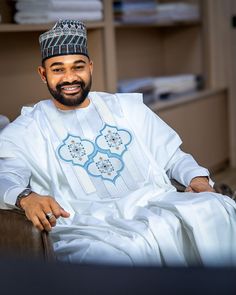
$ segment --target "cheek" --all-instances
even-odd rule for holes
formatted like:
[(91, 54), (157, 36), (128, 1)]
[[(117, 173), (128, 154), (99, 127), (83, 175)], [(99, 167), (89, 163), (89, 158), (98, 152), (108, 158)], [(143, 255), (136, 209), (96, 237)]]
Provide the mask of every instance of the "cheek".
[(55, 89), (56, 89), (56, 87), (59, 82), (59, 80), (54, 77), (53, 77), (49, 75), (47, 77), (47, 82), (50, 88)]
[(83, 79), (86, 83), (86, 84), (90, 81), (92, 76), (90, 72), (86, 74)]

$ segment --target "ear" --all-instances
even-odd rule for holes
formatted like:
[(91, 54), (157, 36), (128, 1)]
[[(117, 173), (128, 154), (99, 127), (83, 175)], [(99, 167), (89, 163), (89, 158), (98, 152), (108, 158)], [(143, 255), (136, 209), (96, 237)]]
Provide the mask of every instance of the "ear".
[(91, 75), (93, 72), (93, 61), (91, 59), (89, 64)]
[(39, 66), (38, 68), (38, 72), (40, 76), (40, 77), (44, 83), (47, 83), (46, 76), (46, 71), (44, 67), (43, 66)]

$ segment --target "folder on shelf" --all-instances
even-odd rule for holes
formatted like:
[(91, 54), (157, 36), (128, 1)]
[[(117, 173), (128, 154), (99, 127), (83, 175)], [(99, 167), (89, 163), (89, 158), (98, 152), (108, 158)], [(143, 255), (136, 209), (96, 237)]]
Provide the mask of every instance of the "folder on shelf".
[(193, 92), (197, 90), (202, 89), (203, 82), (203, 78), (201, 76), (192, 74), (185, 74), (180, 75), (171, 76), (155, 77), (145, 77), (136, 79), (132, 79), (124, 80), (120, 81), (118, 85), (118, 90), (121, 92), (139, 92), (143, 93), (144, 98), (144, 102), (147, 104), (154, 102), (161, 99), (165, 99), (176, 98), (182, 95)]
[(83, 21), (99, 21), (103, 19), (103, 5), (102, 1), (98, 0), (79, 1), (75, 0), (61, 1), (63, 0), (43, 0), (39, 1), (31, 0), (18, 0), (15, 4), (16, 13), (14, 15), (14, 22), (21, 24), (36, 24), (54, 22), (60, 19), (77, 19)]

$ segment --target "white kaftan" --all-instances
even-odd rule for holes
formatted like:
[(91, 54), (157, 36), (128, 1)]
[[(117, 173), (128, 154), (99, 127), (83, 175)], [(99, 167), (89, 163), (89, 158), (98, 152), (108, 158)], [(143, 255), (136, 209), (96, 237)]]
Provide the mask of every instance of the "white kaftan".
[(190, 155), (183, 153), (180, 149), (181, 141), (177, 134), (143, 104), (141, 94), (113, 94), (89, 92), (90, 103), (88, 107), (70, 111), (57, 110), (51, 100), (41, 101), (32, 108), (23, 108), (22, 115), (0, 133), (0, 185), (1, 207), (6, 208), (13, 208), (18, 194), (30, 183), (32, 190), (42, 195), (52, 195), (71, 216), (66, 219), (60, 218), (51, 234), (58, 260), (85, 263), (109, 263), (131, 265), (190, 265), (194, 264), (213, 265), (236, 265), (236, 224), (235, 203), (230, 198), (214, 193), (178, 193), (169, 181), (169, 177), (174, 178), (186, 185), (196, 176), (209, 176), (208, 171), (198, 165)]

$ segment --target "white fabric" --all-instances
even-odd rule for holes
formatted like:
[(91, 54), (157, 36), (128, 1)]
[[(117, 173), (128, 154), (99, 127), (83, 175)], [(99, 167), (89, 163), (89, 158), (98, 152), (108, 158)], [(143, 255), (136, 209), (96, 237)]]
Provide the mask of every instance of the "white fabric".
[(45, 23), (57, 21), (63, 19), (72, 19), (84, 21), (98, 21), (102, 20), (103, 16), (103, 15), (102, 11), (85, 11), (81, 12), (75, 11), (65, 11), (67, 12), (61, 11), (54, 11), (48, 10), (50, 11), (36, 12), (20, 11), (15, 14), (14, 17), (15, 22), (23, 24), (36, 23), (34, 24), (41, 23)]
[(162, 22), (169, 21), (174, 21), (195, 20), (199, 19), (200, 14), (198, 5), (189, 3), (164, 3), (162, 4), (158, 4), (157, 7), (157, 17), (158, 21)]
[[(182, 152), (179, 148), (181, 141), (177, 134), (143, 104), (141, 96), (137, 94), (119, 94), (115, 95), (90, 92), (89, 97), (91, 102), (88, 107), (72, 111), (61, 111), (56, 109), (52, 101), (42, 101), (33, 108), (24, 108), (20, 117), (3, 130), (0, 136), (0, 181), (1, 207), (11, 208), (14, 204), (17, 188), (26, 187), (29, 181), (33, 190), (38, 193), (51, 195), (72, 215), (67, 219), (60, 218), (57, 225), (51, 233), (58, 259), (68, 261), (90, 263), (111, 263), (131, 265), (188, 265), (192, 264), (215, 265), (236, 265), (236, 228), (235, 203), (227, 197), (213, 193), (178, 193), (170, 183), (167, 174), (187, 185), (194, 176), (209, 176), (208, 171), (198, 165), (191, 156)], [(110, 165), (94, 167), (94, 163), (98, 164), (101, 159), (110, 161), (118, 176), (107, 177)], [(67, 145), (72, 159), (68, 158), (68, 153), (60, 155), (60, 148), (67, 144), (68, 135), (73, 140)], [(81, 143), (90, 143), (95, 150), (84, 154), (84, 147)], [(87, 189), (88, 183), (94, 188), (90, 193)], [(82, 162), (82, 157), (86, 156), (88, 161)], [(77, 176), (83, 171), (84, 178)], [(139, 179), (135, 172), (139, 168)], [(121, 161), (124, 168), (118, 168)], [(117, 151), (114, 150), (112, 137)], [(131, 141), (126, 135), (131, 134)], [(111, 162), (114, 157), (118, 162)], [(107, 147), (103, 135), (107, 140)]]
[(82, 12), (97, 11), (102, 10), (103, 6), (101, 1), (96, 0), (90, 1), (83, 1), (71, 0), (63, 1), (53, 0), (49, 0), (43, 1), (41, 0), (36, 2), (34, 1), (17, 1), (16, 4), (16, 9), (20, 11), (36, 12), (43, 11), (51, 10), (54, 11), (73, 11), (78, 10), (78, 12)]

